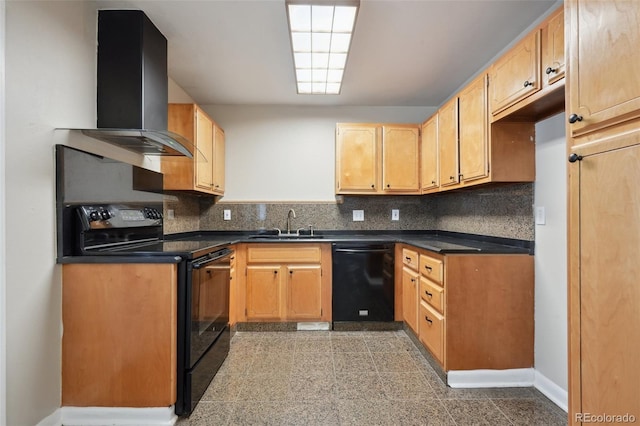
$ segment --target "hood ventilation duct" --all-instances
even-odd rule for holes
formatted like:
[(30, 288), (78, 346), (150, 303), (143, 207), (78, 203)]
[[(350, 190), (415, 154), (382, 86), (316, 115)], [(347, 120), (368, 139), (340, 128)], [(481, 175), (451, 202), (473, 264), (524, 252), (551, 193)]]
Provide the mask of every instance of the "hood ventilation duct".
[(100, 10), (98, 15), (97, 94), (97, 129), (85, 129), (81, 131), (86, 135), (145, 155), (180, 155), (192, 158), (194, 150), (193, 144), (185, 138), (175, 133), (167, 131), (168, 93), (167, 52), (167, 40), (143, 12), (136, 10)]

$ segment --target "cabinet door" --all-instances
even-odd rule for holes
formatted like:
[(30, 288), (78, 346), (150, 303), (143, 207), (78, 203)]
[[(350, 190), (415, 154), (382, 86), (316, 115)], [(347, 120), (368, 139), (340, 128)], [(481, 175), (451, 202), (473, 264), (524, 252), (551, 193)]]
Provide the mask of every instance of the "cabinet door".
[(379, 141), (380, 127), (373, 125), (367, 126), (363, 125), (359, 126), (338, 125), (337, 129), (336, 148), (337, 162), (336, 167), (337, 193), (375, 193), (379, 187)]
[(638, 396), (640, 339), (640, 253), (637, 249), (640, 245), (640, 193), (637, 188), (640, 177), (640, 144), (584, 157), (581, 161), (570, 164), (570, 258), (571, 262), (570, 307), (571, 328), (570, 361), (571, 413), (594, 413), (629, 414), (640, 419), (640, 400)]
[(436, 113), (422, 125), (421, 148), (421, 186), (423, 193), (438, 188), (439, 184), (438, 161), (438, 114)]
[(195, 171), (196, 187), (207, 190), (211, 190), (213, 178), (212, 174), (213, 154), (213, 124), (209, 118), (197, 107), (195, 111), (196, 117), (196, 140)]
[(402, 269), (402, 298), (403, 304), (402, 308), (403, 312), (403, 319), (416, 334), (418, 333), (418, 302), (419, 274), (405, 267)]
[(440, 150), (439, 162), (440, 184), (442, 186), (454, 185), (459, 183), (458, 154), (458, 98), (456, 97), (445, 104), (438, 112), (438, 142)]
[(541, 51), (542, 59), (543, 84), (545, 87), (554, 83), (564, 77), (565, 73), (564, 28), (564, 17), (563, 8), (561, 7), (558, 12), (551, 16), (548, 22), (542, 29)]
[(442, 365), (444, 365), (444, 317), (422, 300), (419, 307), (419, 339)]
[(321, 269), (321, 265), (288, 265), (287, 270), (287, 319), (310, 320), (319, 320), (322, 315), (322, 290)]
[(213, 158), (214, 162), (213, 169), (213, 191), (221, 195), (224, 194), (225, 186), (225, 135), (223, 130), (218, 126), (214, 124), (213, 153)]
[(567, 118), (576, 113), (582, 120), (569, 125), (573, 136), (577, 135), (628, 119), (640, 116), (640, 80), (638, 72), (640, 68), (640, 56), (637, 51), (640, 44), (640, 8), (637, 1), (621, 0), (595, 1), (575, 0), (566, 0), (565, 5), (570, 27), (566, 32), (569, 36), (569, 65)]
[(487, 128), (488, 124), (486, 96), (486, 76), (484, 73), (459, 93), (459, 135), (460, 165), (460, 180), (467, 181), (477, 179), (488, 175), (487, 142)]
[(269, 319), (273, 320), (280, 319), (282, 315), (281, 302), (281, 265), (251, 265), (247, 266), (246, 287), (246, 312), (248, 320)]
[(492, 114), (496, 114), (537, 91), (541, 88), (540, 79), (540, 31), (534, 31), (515, 46), (492, 65), (490, 75), (490, 101)]
[(383, 126), (383, 151), (383, 163), (382, 167), (383, 185), (384, 191), (418, 192), (420, 188), (419, 183), (419, 129), (416, 127), (401, 127)]

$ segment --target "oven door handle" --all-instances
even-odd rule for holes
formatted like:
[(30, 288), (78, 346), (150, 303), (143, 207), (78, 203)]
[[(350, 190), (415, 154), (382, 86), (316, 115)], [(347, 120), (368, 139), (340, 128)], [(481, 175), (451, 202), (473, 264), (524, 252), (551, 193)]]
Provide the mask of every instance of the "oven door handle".
[(208, 264), (226, 257), (229, 257), (233, 252), (234, 251), (230, 251), (225, 253), (218, 256), (200, 260), (192, 262), (192, 269), (199, 269)]

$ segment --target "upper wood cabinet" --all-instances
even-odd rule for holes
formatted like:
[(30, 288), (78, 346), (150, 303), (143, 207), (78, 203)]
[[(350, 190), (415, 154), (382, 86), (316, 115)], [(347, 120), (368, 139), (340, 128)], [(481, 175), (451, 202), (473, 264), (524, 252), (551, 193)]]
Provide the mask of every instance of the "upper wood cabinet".
[(569, 128), (572, 136), (576, 136), (618, 123), (640, 117), (640, 82), (638, 71), (640, 67), (640, 56), (638, 50), (640, 43), (640, 8), (637, 1), (620, 0), (600, 1), (568, 0), (566, 6), (570, 31), (565, 32), (569, 35), (568, 90), (567, 118), (570, 122)]
[(490, 69), (490, 105), (491, 113), (495, 115), (519, 101), (537, 91), (542, 87), (540, 79), (540, 31), (535, 31), (523, 39), (493, 64)]
[(379, 157), (382, 126), (371, 124), (338, 124), (336, 132), (336, 190), (337, 194), (349, 193), (377, 193), (380, 187), (379, 178)]
[(419, 153), (420, 133), (419, 127), (415, 125), (383, 125), (382, 154), (382, 174), (383, 190), (386, 192), (402, 192), (419, 193), (420, 186), (419, 177), (419, 163), (420, 157)]
[(564, 23), (564, 11), (561, 6), (556, 12), (549, 16), (541, 30), (541, 69), (543, 77), (543, 87), (551, 85), (565, 76), (565, 52)]
[(439, 155), (439, 169), (440, 183), (441, 187), (456, 185), (459, 181), (458, 130), (458, 98), (454, 97), (441, 107), (438, 112), (438, 133)]
[(164, 190), (178, 190), (193, 191), (205, 194), (224, 195), (224, 164), (225, 142), (224, 131), (198, 106), (194, 104), (169, 104), (168, 111), (168, 129), (185, 137), (193, 143), (193, 159), (182, 157), (162, 157), (162, 171), (164, 175)]
[(419, 127), (415, 125), (352, 124), (338, 123), (336, 131), (336, 194), (384, 194), (388, 193), (403, 194), (418, 194), (420, 190), (419, 177)]
[(482, 74), (460, 92), (458, 96), (459, 122), (459, 142), (460, 162), (459, 177), (461, 181), (470, 181), (488, 176), (488, 166), (487, 149), (488, 125), (486, 91), (487, 93), (486, 74)]
[(439, 184), (439, 171), (438, 167), (439, 159), (438, 130), (438, 113), (436, 113), (422, 124), (421, 143), (421, 158), (420, 163), (421, 179), (420, 177), (422, 193), (424, 194), (438, 190)]

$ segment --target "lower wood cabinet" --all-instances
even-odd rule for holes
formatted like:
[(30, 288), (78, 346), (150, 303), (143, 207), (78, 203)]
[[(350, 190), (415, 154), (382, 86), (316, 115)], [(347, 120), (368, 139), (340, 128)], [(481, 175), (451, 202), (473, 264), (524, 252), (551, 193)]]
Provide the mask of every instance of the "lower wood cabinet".
[[(396, 281), (396, 287), (402, 289), (402, 318), (415, 333), (424, 346), (440, 364), (444, 371), (463, 370), (529, 368), (533, 366), (534, 324), (534, 273), (533, 256), (525, 254), (452, 254), (444, 255), (410, 246), (402, 245), (401, 249), (396, 249), (396, 255), (402, 254), (402, 260), (396, 259), (402, 266), (402, 275)], [(416, 273), (419, 278), (418, 291), (408, 283)], [(417, 311), (417, 329), (412, 322)], [(411, 253), (418, 253), (418, 263)]]
[(62, 317), (64, 333), (62, 339), (62, 406), (131, 407), (165, 407), (176, 403), (176, 390), (177, 276), (177, 264), (65, 264), (63, 268), (63, 286)]
[(240, 261), (239, 268), (244, 269), (244, 280), (239, 276), (239, 286), (236, 312), (238, 321), (270, 322), (275, 321), (331, 321), (331, 248), (329, 244), (272, 244), (242, 244), (237, 247)]

